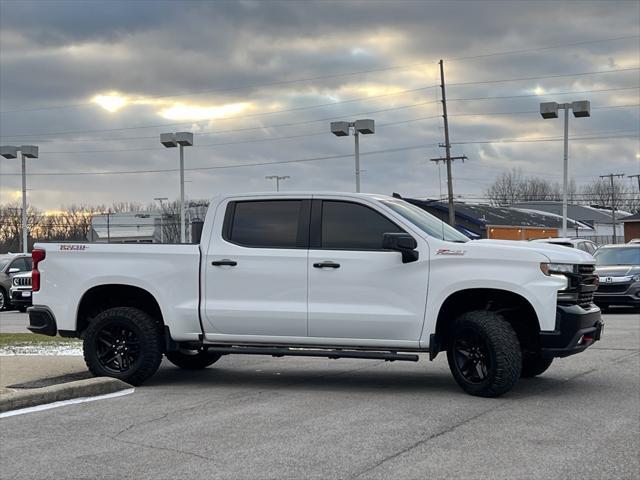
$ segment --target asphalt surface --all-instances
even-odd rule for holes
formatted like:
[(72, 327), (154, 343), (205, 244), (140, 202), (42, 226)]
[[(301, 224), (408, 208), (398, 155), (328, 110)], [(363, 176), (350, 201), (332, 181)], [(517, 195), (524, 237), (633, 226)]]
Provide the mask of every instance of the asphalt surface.
[(0, 312), (0, 333), (31, 333), (27, 328), (29, 321), (28, 314), (13, 310), (11, 311), (6, 311)]
[(536, 379), (521, 380), (511, 393), (497, 399), (474, 398), (461, 392), (451, 377), (443, 354), (432, 363), (423, 358), (419, 363), (235, 356), (225, 357), (209, 369), (197, 372), (182, 371), (165, 362), (156, 376), (132, 395), (7, 418), (0, 420), (0, 479), (126, 478), (323, 479), (445, 479), (640, 479), (640, 314), (608, 314), (604, 340), (580, 355), (556, 360), (548, 372)]

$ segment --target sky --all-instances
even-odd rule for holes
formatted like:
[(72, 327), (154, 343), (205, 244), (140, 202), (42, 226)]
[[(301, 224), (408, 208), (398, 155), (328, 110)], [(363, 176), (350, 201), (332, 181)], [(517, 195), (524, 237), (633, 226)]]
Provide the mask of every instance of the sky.
[[(187, 198), (199, 199), (230, 192), (270, 191), (276, 187), (268, 175), (291, 176), (280, 183), (282, 190), (355, 191), (354, 138), (331, 135), (330, 121), (376, 120), (376, 134), (360, 136), (362, 191), (435, 199), (446, 190), (446, 170), (431, 160), (445, 155), (439, 65), (443, 58), (452, 156), (467, 155), (467, 162), (453, 162), (454, 193), (467, 201), (483, 201), (485, 190), (499, 174), (518, 168), (522, 173), (555, 182), (562, 182), (563, 119), (543, 120), (539, 113), (539, 102), (591, 101), (591, 118), (570, 118), (570, 175), (580, 186), (608, 173), (640, 174), (640, 1), (405, 2), (401, 1), (219, 1), (215, 2), (163, 1), (0, 1), (0, 145), (39, 145), (40, 158), (27, 160), (28, 203), (46, 211), (73, 204), (108, 204), (121, 201), (152, 202), (154, 197), (179, 197), (179, 153), (159, 144), (160, 132), (193, 131), (195, 146), (184, 148)], [(20, 161), (0, 158), (0, 204), (21, 201)], [(632, 187), (637, 179), (623, 179)]]

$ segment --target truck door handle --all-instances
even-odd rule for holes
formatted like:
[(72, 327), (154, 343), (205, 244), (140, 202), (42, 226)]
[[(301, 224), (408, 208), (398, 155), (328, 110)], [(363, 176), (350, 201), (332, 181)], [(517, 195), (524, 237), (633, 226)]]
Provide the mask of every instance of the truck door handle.
[(340, 264), (329, 261), (325, 261), (325, 262), (318, 263), (314, 263), (313, 266), (315, 268), (332, 268), (336, 269), (340, 267)]
[(223, 259), (223, 260), (216, 261), (212, 261), (211, 264), (213, 266), (236, 266), (238, 262), (231, 260), (227, 259)]

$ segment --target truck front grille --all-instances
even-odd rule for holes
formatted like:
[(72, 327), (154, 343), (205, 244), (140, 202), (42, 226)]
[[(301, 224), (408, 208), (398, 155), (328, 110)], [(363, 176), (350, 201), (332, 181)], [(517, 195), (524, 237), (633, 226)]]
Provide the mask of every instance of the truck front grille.
[(595, 274), (595, 265), (579, 265), (578, 268), (579, 279), (578, 296), (578, 304), (583, 307), (589, 307), (593, 302), (594, 294), (598, 287), (599, 281), (597, 274)]

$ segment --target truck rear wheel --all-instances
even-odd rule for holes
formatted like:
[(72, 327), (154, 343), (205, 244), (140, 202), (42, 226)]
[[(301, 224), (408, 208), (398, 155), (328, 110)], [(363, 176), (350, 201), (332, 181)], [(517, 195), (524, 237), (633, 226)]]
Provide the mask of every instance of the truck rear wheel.
[(177, 351), (167, 352), (165, 355), (170, 362), (181, 368), (189, 370), (197, 370), (206, 368), (216, 362), (221, 358), (221, 354), (208, 352), (207, 349), (189, 350), (181, 349)]
[(541, 374), (545, 372), (550, 366), (552, 364), (553, 358), (544, 358), (538, 354), (524, 354), (522, 359), (522, 363), (521, 378), (530, 378)]
[(117, 378), (133, 385), (139, 385), (154, 374), (157, 370), (162, 359), (163, 341), (157, 322), (147, 313), (136, 308), (128, 307), (115, 307), (104, 311), (97, 315), (90, 323), (84, 334), (83, 348), (85, 361), (90, 371), (97, 376), (105, 376)]
[(520, 345), (515, 332), (509, 323), (499, 314), (487, 311), (472, 311), (461, 315), (455, 323), (447, 352), (448, 362), (452, 373), (459, 386), (466, 392), (474, 396), (491, 397), (497, 397), (509, 391), (520, 377), (522, 361)]

